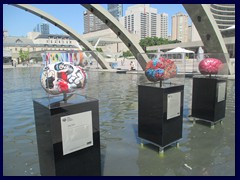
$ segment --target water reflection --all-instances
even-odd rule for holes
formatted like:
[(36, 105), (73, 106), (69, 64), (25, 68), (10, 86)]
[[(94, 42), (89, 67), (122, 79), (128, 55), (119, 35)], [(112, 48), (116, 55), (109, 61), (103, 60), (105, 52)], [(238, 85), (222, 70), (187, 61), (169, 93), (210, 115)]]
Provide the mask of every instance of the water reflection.
[[(235, 175), (235, 81), (229, 80), (228, 85), (226, 111), (226, 115), (223, 125), (217, 124), (214, 129), (210, 129), (209, 126), (198, 124), (193, 125), (188, 119), (188, 115), (191, 114), (192, 79), (186, 79), (184, 92), (183, 135), (179, 148), (172, 146), (166, 150), (163, 158), (159, 157), (158, 150), (155, 146), (149, 144), (141, 149), (137, 135), (138, 105), (137, 80), (142, 77), (135, 74), (122, 74), (103, 72), (88, 72), (88, 84), (85, 89), (80, 91), (81, 94), (99, 99), (101, 149), (102, 169), (103, 175), (191, 175)], [(39, 82), (40, 68), (16, 68), (14, 69), (4, 69), (3, 96), (3, 142), (4, 140), (3, 153), (4, 157), (3, 168), (4, 175), (22, 175), (27, 176), (40, 175), (39, 169), (34, 118), (32, 101), (32, 97), (46, 96)]]

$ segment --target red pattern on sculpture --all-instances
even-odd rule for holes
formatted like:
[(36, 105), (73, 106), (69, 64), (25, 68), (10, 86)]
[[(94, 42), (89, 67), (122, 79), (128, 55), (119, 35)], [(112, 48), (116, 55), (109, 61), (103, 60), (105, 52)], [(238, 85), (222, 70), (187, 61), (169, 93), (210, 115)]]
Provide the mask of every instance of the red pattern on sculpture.
[(209, 75), (214, 74), (218, 74), (219, 71), (223, 68), (223, 64), (219, 59), (213, 58), (207, 58), (203, 60), (199, 63), (199, 71), (202, 72), (200, 73), (204, 75), (209, 74)]

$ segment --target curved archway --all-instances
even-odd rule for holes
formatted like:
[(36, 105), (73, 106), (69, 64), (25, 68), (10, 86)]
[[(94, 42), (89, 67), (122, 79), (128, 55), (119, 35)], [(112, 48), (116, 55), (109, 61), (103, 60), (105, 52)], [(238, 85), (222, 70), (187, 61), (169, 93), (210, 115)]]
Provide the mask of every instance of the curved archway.
[(75, 39), (79, 43), (88, 51), (91, 51), (91, 55), (96, 59), (100, 66), (104, 69), (110, 69), (110, 66), (100, 54), (96, 54), (94, 51), (94, 49), (90, 43), (83, 38), (82, 37), (81, 35), (71, 28), (59, 20), (43, 11), (42, 11), (39, 9), (27, 4), (10, 4), (12, 5), (19, 8), (29, 12), (38, 16), (48, 21), (61, 29)]

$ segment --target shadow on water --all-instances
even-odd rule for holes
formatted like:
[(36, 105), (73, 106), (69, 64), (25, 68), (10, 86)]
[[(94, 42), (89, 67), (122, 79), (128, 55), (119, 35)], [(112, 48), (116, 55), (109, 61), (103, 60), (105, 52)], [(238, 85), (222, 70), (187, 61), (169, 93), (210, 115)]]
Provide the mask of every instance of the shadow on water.
[[(138, 94), (137, 79), (142, 77), (135, 74), (123, 74), (104, 72), (88, 72), (88, 82), (85, 88), (78, 93), (99, 99), (100, 134), (102, 175), (107, 176), (122, 176), (126, 175), (131, 176), (156, 176), (165, 175), (182, 176), (201, 175), (209, 176), (216, 175), (235, 175), (235, 81), (229, 80), (227, 90), (226, 116), (223, 120), (223, 124), (217, 123), (213, 129), (207, 126), (198, 123), (194, 124), (187, 118), (191, 113), (192, 79), (188, 77), (185, 81), (184, 96), (183, 129), (183, 137), (179, 142), (180, 146), (178, 148), (174, 145), (166, 149), (163, 158), (159, 156), (157, 147), (150, 144), (145, 145), (141, 148), (138, 136)], [(32, 97), (36, 95), (46, 95), (41, 86), (39, 80), (40, 68), (17, 68), (15, 69), (4, 69), (3, 76), (4, 77), (3, 86), (3, 174), (7, 176), (11, 175), (26, 176), (39, 176), (38, 154), (37, 149), (35, 126), (33, 110)], [(31, 76), (29, 72), (31, 69), (37, 76)]]

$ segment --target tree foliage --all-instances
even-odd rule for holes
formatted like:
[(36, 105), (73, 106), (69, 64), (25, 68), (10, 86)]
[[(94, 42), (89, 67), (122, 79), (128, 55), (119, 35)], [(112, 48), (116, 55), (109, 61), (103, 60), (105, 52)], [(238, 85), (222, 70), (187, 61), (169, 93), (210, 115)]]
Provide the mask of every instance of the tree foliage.
[(154, 37), (146, 37), (148, 38), (141, 39), (139, 45), (140, 43), (140, 45), (146, 52), (146, 47), (151, 46), (159, 45), (168, 44), (178, 43), (182, 41), (176, 40), (170, 40), (162, 38)]
[(132, 51), (127, 50), (129, 51), (123, 52), (123, 57), (127, 57), (132, 56), (134, 55), (130, 52)]
[(99, 52), (103, 52), (102, 48), (97, 48), (95, 49)]
[(22, 62), (23, 62), (29, 59), (29, 51), (23, 51), (22, 48), (19, 52), (19, 56)]

